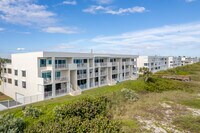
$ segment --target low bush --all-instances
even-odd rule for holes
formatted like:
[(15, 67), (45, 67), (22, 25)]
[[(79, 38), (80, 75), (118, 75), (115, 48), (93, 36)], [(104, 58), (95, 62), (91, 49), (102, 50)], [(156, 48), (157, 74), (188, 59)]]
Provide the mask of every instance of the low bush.
[(83, 99), (83, 100), (76, 103), (67, 105), (57, 106), (54, 109), (54, 115), (57, 120), (59, 119), (63, 119), (67, 117), (69, 118), (77, 116), (80, 116), (81, 119), (90, 119), (95, 118), (96, 115), (100, 115), (105, 116), (107, 112), (107, 108), (109, 103), (109, 101), (107, 97), (101, 97), (93, 99), (89, 98)]
[(35, 107), (32, 106), (29, 106), (25, 107), (25, 109), (23, 111), (24, 116), (27, 117), (37, 118), (42, 114), (41, 110)]
[(124, 88), (124, 89), (121, 90), (121, 93), (125, 99), (129, 101), (134, 101), (132, 102), (139, 100), (139, 98), (138, 94), (136, 94), (134, 90), (132, 90)]
[(14, 115), (10, 114), (8, 115), (6, 115), (0, 116), (0, 132), (3, 133), (23, 133), (23, 131), (25, 128), (25, 123), (23, 119), (19, 118), (15, 118)]
[(46, 132), (59, 133), (99, 133), (117, 132), (115, 133), (120, 132), (121, 127), (121, 123), (116, 121), (111, 120), (106, 117), (102, 116), (98, 116), (91, 120), (87, 119), (83, 120), (79, 117), (77, 115), (76, 117), (68, 118), (58, 121), (52, 121), (48, 123), (45, 123), (45, 124), (41, 122), (37, 124), (36, 124), (28, 129), (25, 130), (25, 132), (34, 133), (42, 133)]

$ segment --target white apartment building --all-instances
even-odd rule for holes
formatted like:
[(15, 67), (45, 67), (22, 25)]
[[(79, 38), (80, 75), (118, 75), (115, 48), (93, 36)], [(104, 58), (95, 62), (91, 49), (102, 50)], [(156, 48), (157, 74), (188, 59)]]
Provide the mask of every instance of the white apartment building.
[(182, 66), (191, 64), (199, 62), (199, 58), (197, 57), (190, 57), (182, 56), (181, 59), (181, 64)]
[(168, 58), (168, 68), (174, 68), (182, 65), (181, 60), (182, 58), (179, 56), (180, 57), (170, 56)]
[(103, 54), (85, 53), (72, 53), (50, 52), (34, 52), (30, 53), (12, 54), (11, 56), (12, 64), (5, 64), (2, 72), (3, 82), (0, 89), (5, 94), (16, 100), (24, 97), (42, 94), (42, 100), (47, 99), (67, 94), (73, 91), (79, 91), (107, 85), (111, 85), (124, 80), (136, 79), (137, 75), (136, 62), (138, 56), (130, 55)]
[(148, 67), (150, 71), (154, 73), (158, 71), (164, 70), (168, 69), (168, 57), (162, 56), (139, 56), (137, 60), (137, 65), (138, 69), (141, 68), (146, 67), (147, 69)]

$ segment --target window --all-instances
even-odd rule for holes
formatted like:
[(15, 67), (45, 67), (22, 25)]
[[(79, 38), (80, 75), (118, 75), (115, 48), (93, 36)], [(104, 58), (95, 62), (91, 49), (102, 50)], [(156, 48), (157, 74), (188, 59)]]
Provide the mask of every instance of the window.
[(46, 78), (44, 79), (48, 78), (51, 78), (51, 72), (43, 72), (42, 74), (42, 78)]
[(12, 69), (8, 68), (8, 73), (11, 74), (12, 74)]
[(8, 83), (11, 84), (12, 84), (12, 79), (10, 78), (8, 78)]
[(55, 60), (55, 64), (66, 64), (66, 60)]
[(14, 70), (15, 76), (19, 75), (18, 74), (18, 70)]
[(40, 67), (46, 67), (46, 59), (40, 59)]
[(148, 66), (148, 63), (144, 63), (144, 66)]
[(7, 69), (5, 67), (4, 69), (4, 73), (7, 73)]
[(26, 88), (26, 82), (24, 81), (22, 81), (22, 87), (25, 88)]
[(56, 72), (55, 76), (57, 77), (61, 77), (61, 72)]
[(18, 80), (15, 80), (15, 86), (18, 86)]
[(26, 77), (26, 71), (22, 71), (22, 77)]
[(52, 60), (48, 60), (48, 65), (51, 65), (52, 64)]
[(5, 84), (7, 81), (7, 79), (5, 77), (4, 80)]

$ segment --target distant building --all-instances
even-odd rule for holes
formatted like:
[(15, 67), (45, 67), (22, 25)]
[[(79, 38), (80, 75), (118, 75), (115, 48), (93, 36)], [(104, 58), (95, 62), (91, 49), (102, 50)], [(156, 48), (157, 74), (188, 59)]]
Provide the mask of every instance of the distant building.
[(168, 69), (168, 57), (162, 56), (139, 56), (137, 60), (137, 65), (138, 69), (144, 67), (148, 68), (150, 71), (154, 73), (159, 71)]

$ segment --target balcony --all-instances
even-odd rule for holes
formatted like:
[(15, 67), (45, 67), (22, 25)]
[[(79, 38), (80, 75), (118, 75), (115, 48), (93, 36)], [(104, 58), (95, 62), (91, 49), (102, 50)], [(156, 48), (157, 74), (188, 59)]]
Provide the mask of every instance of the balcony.
[(68, 65), (66, 64), (55, 64), (55, 68), (58, 69), (67, 69), (68, 67)]
[(107, 84), (106, 80), (102, 80), (104, 81), (101, 81), (101, 85), (106, 85)]
[(95, 82), (95, 86), (98, 86), (100, 84), (97, 82)]
[(59, 82), (60, 81), (66, 81), (67, 82), (68, 81), (68, 77), (55, 77), (55, 81)]
[(131, 63), (132, 62), (127, 62), (129, 61), (125, 62), (125, 65), (130, 65)]
[(125, 69), (125, 72), (130, 72), (130, 69)]
[(131, 65), (136, 65), (136, 62), (131, 61), (130, 64)]
[(87, 74), (78, 74), (77, 77), (77, 79), (87, 79)]
[(53, 95), (52, 91), (46, 91), (48, 92), (44, 92), (44, 98), (47, 99), (52, 97)]
[(106, 67), (108, 63), (106, 62), (101, 62), (100, 65), (102, 67)]
[(87, 85), (85, 84), (83, 84), (78, 86), (80, 87), (78, 88), (85, 89), (87, 88)]
[(102, 71), (104, 72), (101, 72), (101, 76), (106, 76), (107, 75), (106, 71)]
[(55, 94), (56, 96), (63, 95), (67, 93), (68, 93), (68, 89), (67, 88), (64, 88), (56, 90)]
[(95, 63), (95, 67), (100, 67), (100, 63)]
[(114, 74), (117, 74), (118, 72), (118, 70), (112, 70), (113, 75)]
[(51, 84), (52, 82), (51, 78), (44, 78), (44, 84), (46, 85), (47, 84)]
[(95, 74), (95, 77), (98, 77), (99, 75), (97, 71)]
[(90, 78), (94, 77), (94, 74), (92, 73), (90, 73)]
[(79, 63), (81, 64), (77, 64), (77, 68), (80, 68), (78, 69), (83, 68), (87, 68), (87, 63)]
[(112, 62), (112, 66), (118, 66), (118, 62)]

